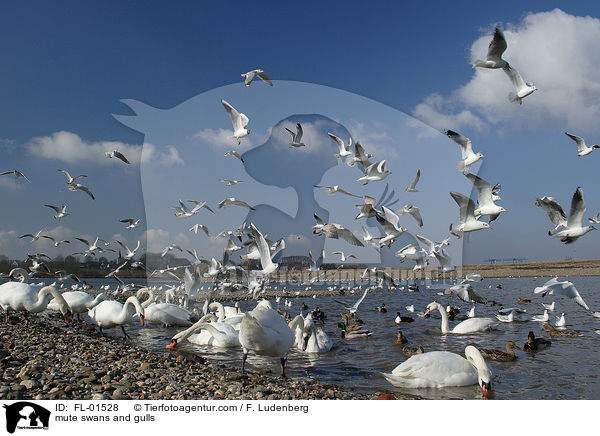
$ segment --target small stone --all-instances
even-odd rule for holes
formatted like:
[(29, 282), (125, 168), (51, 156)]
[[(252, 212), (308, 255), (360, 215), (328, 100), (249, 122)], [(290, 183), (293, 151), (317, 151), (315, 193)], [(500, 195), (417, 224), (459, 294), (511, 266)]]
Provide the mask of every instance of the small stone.
[(41, 384), (38, 381), (30, 379), (26, 380), (24, 380), (19, 384), (21, 385), (28, 389), (32, 389), (37, 387)]
[(123, 399), (123, 392), (121, 389), (117, 388), (118, 389), (115, 389), (111, 397), (114, 400), (119, 400)]
[(149, 369), (150, 367), (150, 366), (147, 362), (143, 362), (140, 366), (139, 368), (140, 370), (145, 371)]

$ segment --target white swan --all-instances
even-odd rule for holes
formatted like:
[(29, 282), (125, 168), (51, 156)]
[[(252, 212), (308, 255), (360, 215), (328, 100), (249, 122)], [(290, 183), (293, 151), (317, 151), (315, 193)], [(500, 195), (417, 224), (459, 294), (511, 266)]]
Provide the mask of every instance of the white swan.
[(60, 293), (53, 286), (47, 286), (40, 289), (23, 282), (7, 282), (0, 286), (0, 305), (5, 312), (5, 321), (8, 322), (8, 311), (11, 309), (17, 311), (23, 311), (33, 313), (38, 313), (44, 311), (53, 296), (56, 300), (60, 311), (68, 322), (72, 313), (69, 306)]
[(101, 334), (104, 328), (112, 328), (120, 325), (125, 337), (128, 337), (123, 326), (130, 323), (134, 313), (138, 313), (142, 326), (144, 323), (145, 312), (139, 301), (135, 296), (131, 296), (126, 300), (125, 305), (115, 300), (107, 300), (103, 301), (88, 311), (88, 315), (99, 327)]
[[(73, 314), (77, 314), (78, 319), (81, 319), (80, 314), (86, 312), (101, 302), (110, 298), (104, 293), (100, 293), (95, 297), (83, 291), (68, 291), (61, 293), (62, 296), (69, 306)], [(57, 311), (61, 309), (58, 301), (55, 299), (48, 304), (47, 309)]]
[(330, 351), (333, 345), (333, 341), (325, 332), (321, 327), (315, 324), (312, 318), (312, 314), (309, 314), (305, 319), (305, 329), (309, 334), (303, 351), (309, 353), (321, 353)]
[(440, 313), (442, 317), (441, 329), (442, 333), (447, 334), (445, 333), (461, 334), (479, 332), (492, 329), (497, 325), (492, 318), (470, 318), (458, 324), (451, 330), (449, 330), (448, 323), (448, 316), (445, 309), (435, 301), (428, 305), (425, 314), (427, 314), (431, 311), (437, 309)]
[(215, 321), (214, 314), (207, 314), (196, 323), (186, 330), (174, 336), (167, 348), (173, 349), (180, 343), (186, 340), (197, 345), (208, 345), (223, 348), (232, 348), (240, 346), (239, 333), (231, 324)]
[(144, 301), (141, 304), (144, 309), (144, 315), (145, 321), (159, 323), (166, 327), (173, 326), (191, 326), (192, 324), (191, 318), (192, 314), (190, 311), (175, 304), (169, 303), (154, 303), (154, 294), (148, 287), (139, 289), (136, 295), (139, 300), (145, 293), (149, 297)]
[(209, 345), (212, 335), (206, 330), (201, 330), (198, 332), (200, 325), (204, 323), (215, 322), (217, 321), (216, 315), (209, 313), (202, 317), (194, 324), (187, 329), (178, 333), (172, 338), (170, 343), (166, 348), (172, 349), (182, 342), (187, 340), (189, 342), (198, 345)]
[(467, 386), (479, 383), (485, 395), (492, 388), (492, 373), (478, 349), (470, 345), (465, 348), (466, 359), (457, 354), (445, 351), (434, 351), (415, 355), (399, 365), (389, 374), (382, 374), (390, 383), (397, 387), (420, 388), (428, 387), (439, 388), (450, 386)]
[(239, 311), (239, 307), (224, 306), (219, 302), (212, 302), (208, 307), (209, 310), (216, 310), (216, 314), (218, 322), (222, 322), (227, 323), (233, 326), (238, 330), (239, 330), (242, 318), (243, 318), (243, 313)]
[(294, 334), (287, 324), (284, 318), (276, 311), (272, 309), (271, 305), (268, 301), (263, 300), (250, 312), (244, 313), (240, 328), (239, 339), (243, 349), (242, 373), (244, 373), (245, 367), (245, 363), (249, 351), (253, 351), (257, 354), (276, 357), (280, 357), (282, 368), (282, 377), (285, 377), (285, 368), (286, 356), (290, 348), (294, 343)]

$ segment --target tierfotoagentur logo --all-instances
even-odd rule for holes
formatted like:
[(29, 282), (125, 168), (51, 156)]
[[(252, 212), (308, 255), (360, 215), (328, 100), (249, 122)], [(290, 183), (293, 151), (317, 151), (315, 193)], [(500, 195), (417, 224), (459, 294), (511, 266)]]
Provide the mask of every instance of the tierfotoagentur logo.
[(14, 433), (16, 429), (25, 429), (29, 430), (36, 429), (48, 429), (51, 412), (45, 408), (34, 403), (25, 401), (21, 401), (8, 405), (2, 405), (5, 409), (6, 423), (6, 428), (8, 433)]

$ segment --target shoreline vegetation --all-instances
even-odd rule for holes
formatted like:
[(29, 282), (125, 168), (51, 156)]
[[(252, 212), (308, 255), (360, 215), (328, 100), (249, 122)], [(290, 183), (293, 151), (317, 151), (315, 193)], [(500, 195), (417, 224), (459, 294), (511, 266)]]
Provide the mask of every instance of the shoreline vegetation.
[[(600, 258), (591, 260), (574, 260), (539, 262), (531, 262), (496, 264), (462, 265), (456, 266), (456, 270), (442, 275), (437, 274), (438, 267), (427, 267), (419, 271), (413, 271), (411, 267), (407, 268), (382, 268), (396, 280), (415, 280), (464, 277), (467, 273), (479, 273), (484, 278), (535, 277), (600, 276)], [(310, 272), (305, 269), (295, 267), (287, 270), (280, 270), (271, 276), (271, 281), (282, 282), (307, 281), (319, 277), (315, 282), (342, 281), (353, 281), (360, 282), (364, 267), (356, 268), (350, 263), (341, 268), (324, 269), (317, 272)], [(74, 265), (55, 269), (64, 269), (69, 273), (74, 273), (80, 278), (104, 278), (110, 270), (105, 269), (78, 267)], [(150, 277), (144, 270), (138, 269), (131, 270), (123, 269), (119, 274), (119, 278), (138, 279), (150, 278), (156, 281), (174, 281), (170, 278)], [(7, 274), (14, 266), (4, 262), (0, 262), (0, 273)], [(50, 278), (55, 277), (47, 273), (35, 275), (36, 278)], [(245, 280), (239, 274), (239, 281)], [(23, 267), (24, 263), (18, 266)]]

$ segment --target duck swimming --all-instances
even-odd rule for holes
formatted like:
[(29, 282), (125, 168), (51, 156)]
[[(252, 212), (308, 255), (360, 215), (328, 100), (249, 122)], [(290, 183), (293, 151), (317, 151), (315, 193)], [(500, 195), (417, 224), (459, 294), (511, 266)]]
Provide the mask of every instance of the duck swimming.
[(347, 330), (347, 325), (343, 322), (338, 322), (336, 329), (341, 329), (341, 337), (345, 339), (351, 339), (359, 337), (367, 337), (372, 335), (372, 332), (365, 330), (361, 330), (357, 325), (354, 330)]
[(550, 324), (545, 324), (542, 328), (547, 331), (549, 332), (551, 337), (580, 337), (584, 335), (575, 330), (569, 329), (557, 329), (553, 326)]
[(399, 311), (398, 313), (397, 311), (397, 316), (395, 319), (395, 323), (398, 324), (399, 324), (407, 322), (412, 322), (415, 320), (411, 317), (407, 316), (401, 316)]
[(551, 346), (551, 341), (543, 338), (535, 338), (534, 334), (531, 330), (528, 334), (528, 341), (524, 344), (523, 349), (525, 351), (535, 351), (543, 349)]
[(480, 349), (480, 351), (483, 357), (490, 360), (501, 361), (514, 361), (517, 357), (513, 351), (520, 348), (512, 341), (507, 341), (505, 344), (506, 348), (505, 352), (500, 350)]

